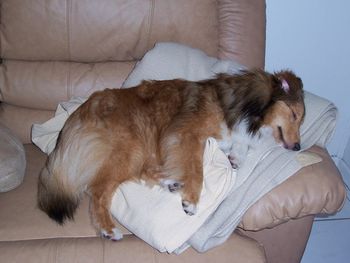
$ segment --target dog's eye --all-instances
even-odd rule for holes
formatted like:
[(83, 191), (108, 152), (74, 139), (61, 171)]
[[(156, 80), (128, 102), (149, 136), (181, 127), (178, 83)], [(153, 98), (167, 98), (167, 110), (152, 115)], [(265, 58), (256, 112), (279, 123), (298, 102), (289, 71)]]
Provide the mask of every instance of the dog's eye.
[(291, 106), (292, 105), (287, 104), (288, 107), (292, 114), (292, 117), (294, 121), (296, 121), (298, 117), (297, 115)]

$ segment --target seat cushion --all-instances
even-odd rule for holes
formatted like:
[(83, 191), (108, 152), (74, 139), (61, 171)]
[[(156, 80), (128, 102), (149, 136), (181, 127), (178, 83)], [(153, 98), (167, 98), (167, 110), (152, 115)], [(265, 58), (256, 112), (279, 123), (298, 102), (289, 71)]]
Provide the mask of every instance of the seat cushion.
[[(34, 145), (25, 145), (28, 164), (24, 181), (17, 189), (6, 193), (0, 193), (0, 249), (1, 259), (7, 262), (65, 262), (69, 261), (76, 262), (115, 262), (116, 258), (131, 262), (187, 262), (238, 262), (246, 262), (259, 263), (266, 262), (264, 248), (254, 240), (239, 234), (233, 234), (226, 243), (203, 254), (190, 249), (187, 250), (179, 256), (160, 253), (133, 235), (123, 227), (119, 226), (125, 236), (121, 242), (113, 242), (97, 237), (95, 230), (92, 226), (88, 212), (88, 198), (84, 198), (76, 213), (74, 222), (68, 222), (62, 227), (53, 221), (45, 214), (39, 210), (36, 204), (37, 181), (38, 175), (46, 159), (46, 155), (41, 152)], [(130, 251), (137, 251), (137, 253), (130, 253)], [(20, 249), (21, 253), (17, 253)]]
[[(326, 151), (318, 147), (314, 147), (310, 150), (322, 157), (323, 161), (319, 163), (306, 167), (301, 170), (287, 181), (269, 193), (249, 209), (243, 219), (240, 227), (247, 230), (255, 230), (276, 225), (286, 221), (290, 218), (296, 218), (304, 216), (309, 213), (333, 212), (340, 208), (345, 197), (340, 174)], [(51, 220), (48, 216), (38, 209), (36, 202), (37, 186), (37, 180), (40, 170), (44, 165), (47, 156), (33, 145), (25, 145), (27, 160), (27, 167), (23, 183), (16, 189), (6, 193), (0, 193), (0, 241), (8, 241), (38, 239), (61, 237), (95, 237), (97, 233), (91, 223), (88, 208), (89, 204), (87, 195), (82, 201), (75, 215), (75, 220), (68, 222), (62, 227)], [(130, 232), (121, 226), (123, 234), (130, 234)]]
[(103, 263), (126, 262), (161, 263), (195, 263), (199, 262), (204, 263), (209, 263), (213, 262), (222, 263), (239, 263), (243, 262), (256, 263), (262, 263), (267, 262), (265, 255), (264, 248), (251, 238), (236, 234), (231, 236), (226, 243), (205, 253), (199, 253), (190, 248), (180, 255), (176, 255), (158, 252), (147, 244), (131, 235), (127, 236), (120, 242), (112, 242), (108, 240), (99, 238), (66, 238), (35, 240), (25, 241), (0, 242), (0, 246), (1, 262), (24, 262), (47, 263), (64, 263), (68, 262), (83, 263), (94, 263), (99, 262)]
[[(40, 239), (60, 237), (95, 237), (97, 234), (90, 221), (87, 197), (83, 199), (75, 215), (75, 221), (67, 222), (63, 227), (59, 225), (52, 220), (37, 207), (36, 197), (37, 193), (37, 180), (41, 169), (44, 165), (47, 156), (39, 150), (35, 146), (31, 145), (25, 145), (25, 149), (27, 158), (27, 165), (26, 172), (23, 183), (15, 190), (5, 193), (0, 193), (0, 241), (8, 241), (23, 240)], [(129, 232), (120, 226), (124, 234), (129, 234)]]

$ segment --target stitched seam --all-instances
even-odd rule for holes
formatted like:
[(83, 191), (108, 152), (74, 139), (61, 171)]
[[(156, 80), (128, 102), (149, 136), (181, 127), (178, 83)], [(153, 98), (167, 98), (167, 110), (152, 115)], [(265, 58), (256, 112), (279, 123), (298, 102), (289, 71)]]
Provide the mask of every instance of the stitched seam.
[(105, 255), (105, 251), (106, 249), (105, 244), (106, 240), (105, 239), (101, 239), (100, 243), (101, 241), (102, 243), (102, 262), (104, 263), (106, 262), (105, 258), (106, 259)]
[(218, 41), (217, 42), (217, 53), (216, 55), (219, 59), (220, 57), (221, 43), (221, 35), (222, 25), (220, 23), (220, 14), (221, 10), (219, 1), (216, 1), (216, 17), (217, 29), (216, 36)]
[(6, 102), (7, 99), (4, 93), (3, 92), (10, 87), (8, 74), (7, 65), (6, 61), (1, 60), (1, 67), (3, 72), (4, 80), (4, 86), (0, 88), (0, 102)]
[(58, 253), (59, 255), (58, 249), (58, 245), (56, 242), (55, 247), (54, 258), (54, 262), (56, 263), (58, 260), (57, 261), (58, 258)]
[[(3, 38), (1, 33), (0, 40), (0, 64), (2, 64), (3, 56), (2, 50), (2, 46)], [(0, 1), (0, 29), (2, 32), (2, 23), (3, 25), (2, 18), (2, 1)]]
[(157, 255), (157, 250), (154, 249), (153, 252), (153, 259), (154, 263), (158, 263), (159, 261)]
[(66, 3), (66, 17), (67, 43), (67, 47), (68, 63), (68, 67), (66, 83), (67, 93), (66, 92), (67, 100), (70, 99), (72, 93), (71, 80), (71, 67), (70, 63), (71, 59), (71, 29), (70, 23), (71, 7), (72, 3), (71, 0), (67, 0)]
[(149, 8), (148, 31), (146, 46), (147, 51), (150, 47), (151, 35), (152, 35), (153, 27), (154, 11), (155, 9), (155, 0), (151, 0), (151, 3)]
[(67, 88), (67, 99), (68, 101), (71, 97), (72, 93), (71, 76), (71, 62), (67, 62), (68, 66), (67, 73), (67, 80), (66, 78), (67, 84), (66, 82)]
[(71, 8), (71, 4), (72, 4), (71, 0), (67, 0), (66, 3), (66, 22), (67, 40), (67, 52), (69, 62), (71, 59), (71, 42), (70, 44), (71, 38), (70, 21)]

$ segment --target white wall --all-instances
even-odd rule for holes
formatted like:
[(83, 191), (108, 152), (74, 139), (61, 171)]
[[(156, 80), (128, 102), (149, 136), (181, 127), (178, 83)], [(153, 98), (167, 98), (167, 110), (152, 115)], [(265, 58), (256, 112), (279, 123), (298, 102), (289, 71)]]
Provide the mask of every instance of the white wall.
[[(330, 100), (338, 107), (339, 117), (336, 132), (328, 147), (331, 154), (342, 158), (348, 141), (350, 137), (350, 0), (291, 0), (287, 1), (275, 0), (267, 0), (267, 28), (266, 69), (272, 71), (287, 68), (291, 69), (303, 79), (305, 89)], [(350, 160), (350, 156), (346, 156), (345, 160)]]

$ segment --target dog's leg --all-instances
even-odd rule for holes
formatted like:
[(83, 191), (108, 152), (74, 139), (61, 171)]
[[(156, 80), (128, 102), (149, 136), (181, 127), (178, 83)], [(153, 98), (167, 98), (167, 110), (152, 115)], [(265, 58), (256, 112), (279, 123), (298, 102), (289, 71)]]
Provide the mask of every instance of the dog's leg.
[(140, 177), (141, 170), (143, 161), (141, 152), (135, 147), (130, 147), (127, 145), (117, 144), (119, 145), (117, 153), (116, 150), (110, 154), (110, 158), (102, 165), (93, 181), (90, 185), (91, 199), (91, 213), (97, 226), (100, 230), (102, 236), (112, 240), (118, 240), (123, 237), (122, 233), (116, 226), (113, 218), (110, 212), (111, 203), (113, 195), (122, 182), (133, 180)]
[[(200, 138), (197, 137), (190, 134), (179, 134), (169, 137), (171, 138), (170, 143), (166, 143), (166, 151), (165, 166), (167, 177), (160, 182), (167, 187), (171, 191), (179, 191), (182, 197), (182, 202), (183, 210), (189, 215), (194, 215), (197, 211), (197, 204), (199, 200), (203, 182), (203, 157), (204, 145)], [(173, 137), (176, 136), (176, 141)]]
[(189, 215), (194, 215), (197, 211), (197, 204), (199, 200), (202, 188), (203, 180), (203, 153), (204, 149), (198, 142), (196, 146), (192, 144), (192, 148), (186, 149), (186, 153), (181, 153), (184, 155), (183, 162), (183, 169), (184, 173), (182, 178), (183, 186), (181, 190), (182, 198), (182, 205), (185, 212)]
[(96, 224), (100, 230), (101, 235), (106, 238), (113, 240), (120, 240), (123, 236), (122, 232), (117, 228), (112, 217), (110, 213), (110, 209), (112, 196), (116, 189), (120, 185), (121, 181), (114, 178), (112, 178), (111, 171), (109, 171), (108, 167), (103, 167), (100, 171), (94, 182), (90, 185), (91, 197), (91, 213)]

